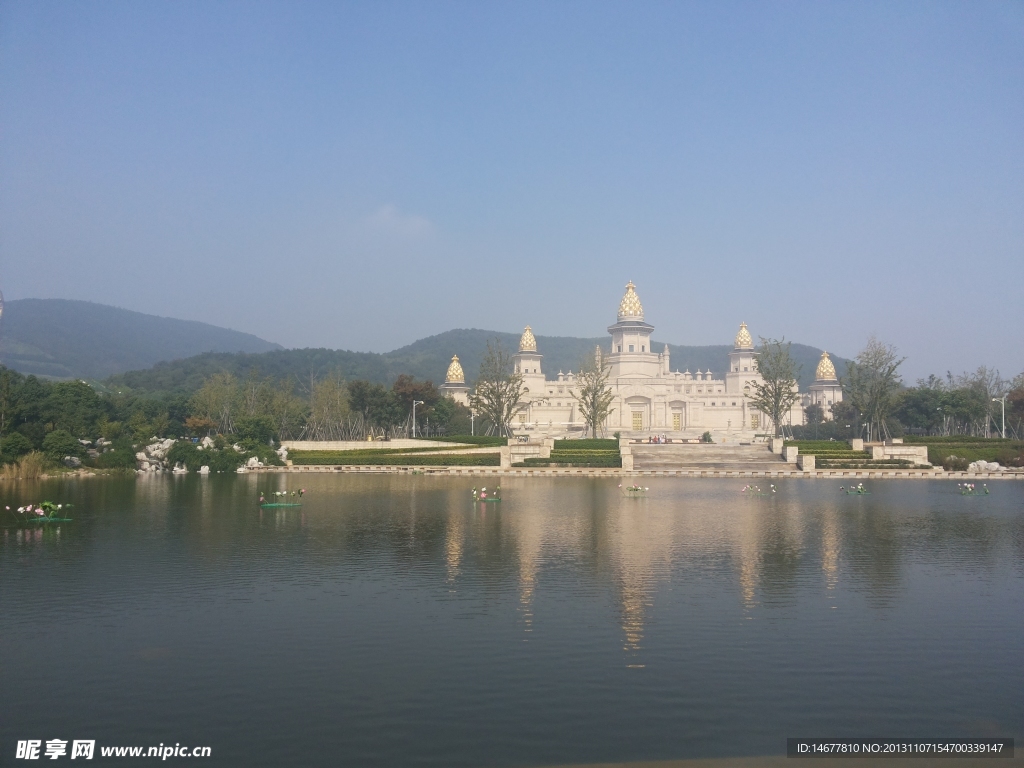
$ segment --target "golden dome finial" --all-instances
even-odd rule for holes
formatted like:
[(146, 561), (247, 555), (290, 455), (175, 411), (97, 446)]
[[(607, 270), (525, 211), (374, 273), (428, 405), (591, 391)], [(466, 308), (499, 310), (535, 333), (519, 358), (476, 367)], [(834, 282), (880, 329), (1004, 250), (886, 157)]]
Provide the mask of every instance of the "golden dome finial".
[(752, 337), (748, 330), (745, 322), (741, 322), (740, 328), (735, 339), (735, 348), (740, 349), (752, 349), (754, 346)]
[(618, 312), (618, 317), (620, 320), (627, 319), (636, 319), (643, 320), (643, 309), (639, 298), (635, 290), (635, 286), (630, 280), (626, 287), (626, 292), (621, 300)]
[(536, 339), (529, 325), (525, 327), (525, 329), (520, 339), (519, 348), (519, 352), (537, 352), (537, 344)]
[(456, 383), (461, 384), (465, 383), (465, 376), (457, 355), (453, 355), (452, 360), (448, 368), (446, 376), (445, 383)]
[(815, 376), (816, 380), (837, 380), (837, 376), (835, 367), (827, 352), (823, 351), (819, 362), (817, 366)]

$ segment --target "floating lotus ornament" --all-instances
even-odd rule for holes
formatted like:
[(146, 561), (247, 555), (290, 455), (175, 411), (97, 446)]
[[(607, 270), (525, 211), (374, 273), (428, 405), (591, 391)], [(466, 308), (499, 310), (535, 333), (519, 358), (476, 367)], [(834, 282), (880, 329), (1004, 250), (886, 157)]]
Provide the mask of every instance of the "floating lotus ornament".
[(63, 510), (72, 508), (71, 504), (59, 504), (48, 501), (33, 503), (19, 507), (15, 513), (8, 505), (6, 509), (21, 524), (38, 523), (68, 522), (73, 519), (63, 516), (68, 513)]

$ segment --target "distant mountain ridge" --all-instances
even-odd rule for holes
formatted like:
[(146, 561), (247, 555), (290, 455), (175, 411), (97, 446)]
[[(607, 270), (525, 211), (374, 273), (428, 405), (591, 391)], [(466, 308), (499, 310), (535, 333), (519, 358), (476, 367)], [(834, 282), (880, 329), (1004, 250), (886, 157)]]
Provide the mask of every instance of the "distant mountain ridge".
[[(323, 349), (303, 349), (277, 350), (260, 354), (209, 353), (182, 360), (160, 363), (147, 370), (133, 371), (110, 378), (107, 385), (145, 392), (192, 392), (208, 377), (222, 371), (242, 377), (254, 370), (261, 376), (281, 380), (292, 378), (301, 390), (312, 375), (322, 376), (337, 371), (347, 379), (364, 379), (389, 385), (400, 374), (408, 374), (440, 384), (444, 379), (452, 355), (457, 353), (469, 381), (474, 379), (485, 354), (487, 342), (496, 339), (509, 351), (518, 349), (519, 334), (473, 329), (457, 329), (422, 339), (404, 347), (382, 354)], [(610, 337), (588, 338), (537, 336), (538, 349), (543, 356), (541, 369), (550, 377), (579, 368), (580, 362), (600, 344), (605, 352), (610, 352)], [(729, 345), (697, 346), (670, 345), (672, 370), (710, 370), (721, 376), (728, 368), (728, 354), (733, 348)], [(791, 353), (801, 367), (800, 385), (803, 390), (812, 382), (821, 351), (813, 347), (793, 343)], [(838, 372), (844, 373), (846, 360), (833, 356)], [(664, 349), (664, 342), (654, 342), (654, 350)]]
[(59, 299), (21, 299), (6, 302), (0, 325), (0, 363), (19, 372), (50, 378), (104, 379), (115, 374), (149, 367), (158, 362), (186, 358), (209, 351), (259, 353), (283, 348), (279, 345), (253, 335), (199, 322), (161, 317), (91, 302)]
[[(193, 392), (212, 374), (226, 371), (242, 377), (255, 369), (260, 375), (280, 380), (292, 379), (300, 390), (311, 376), (338, 372), (348, 379), (364, 379), (389, 385), (402, 373), (442, 383), (453, 354), (458, 354), (469, 381), (475, 378), (489, 341), (496, 339), (509, 351), (517, 351), (520, 334), (477, 329), (456, 329), (427, 337), (385, 354), (323, 349), (287, 349), (256, 336), (199, 322), (160, 317), (90, 302), (55, 299), (21, 299), (7, 302), (0, 325), (0, 363), (20, 372), (53, 378), (80, 378), (107, 381), (110, 386), (125, 387), (141, 392)], [(578, 370), (583, 359), (593, 354), (596, 345), (610, 353), (610, 336), (592, 338), (537, 336), (543, 371), (552, 378), (560, 371)], [(694, 346), (670, 345), (672, 370), (707, 371), (720, 375), (727, 371), (730, 345)], [(802, 389), (811, 383), (821, 350), (794, 342), (791, 352), (802, 368), (799, 380)], [(847, 361), (832, 357), (841, 376)], [(662, 351), (665, 342), (653, 341), (653, 350)]]

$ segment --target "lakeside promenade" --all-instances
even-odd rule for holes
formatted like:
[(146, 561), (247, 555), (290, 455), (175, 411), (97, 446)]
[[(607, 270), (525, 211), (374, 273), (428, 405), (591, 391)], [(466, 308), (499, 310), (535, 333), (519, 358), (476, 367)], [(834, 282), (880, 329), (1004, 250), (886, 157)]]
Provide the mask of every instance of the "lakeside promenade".
[(482, 475), (491, 476), (541, 477), (582, 476), (643, 477), (736, 478), (877, 479), (924, 479), (975, 480), (1024, 480), (1024, 471), (984, 472), (950, 472), (940, 469), (846, 470), (816, 470), (782, 469), (777, 470), (675, 469), (630, 470), (619, 468), (551, 467), (487, 467), (420, 465), (319, 465), (267, 466), (246, 469), (248, 473), (334, 473), (338, 474), (375, 473), (458, 476)]

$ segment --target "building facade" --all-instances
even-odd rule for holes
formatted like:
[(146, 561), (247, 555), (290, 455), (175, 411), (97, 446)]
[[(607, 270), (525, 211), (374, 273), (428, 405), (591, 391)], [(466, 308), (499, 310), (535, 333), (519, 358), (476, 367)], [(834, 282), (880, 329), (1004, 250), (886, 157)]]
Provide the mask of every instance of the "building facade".
[[(707, 371), (672, 371), (668, 344), (659, 352), (652, 348), (651, 337), (654, 327), (645, 321), (643, 307), (634, 284), (629, 282), (619, 306), (616, 323), (607, 328), (611, 338), (610, 352), (594, 351), (609, 371), (608, 382), (614, 396), (604, 431), (635, 436), (662, 434), (678, 438), (700, 436), (704, 431), (751, 436), (772, 429), (767, 417), (752, 405), (756, 386), (763, 381), (756, 369), (754, 341), (745, 323), (741, 323), (729, 359), (729, 369), (720, 375)], [(521, 337), (517, 354), (513, 358), (515, 370), (523, 376), (524, 394), (512, 426), (516, 432), (537, 435), (559, 435), (583, 432), (585, 426), (574, 397), (577, 384), (574, 373), (560, 371), (552, 379), (547, 377), (532, 329), (527, 325)], [(800, 397), (788, 413), (785, 424), (803, 424), (803, 404), (841, 398), (833, 367), (832, 380), (822, 379), (823, 385)], [(469, 391), (458, 357), (454, 356), (441, 391), (466, 404)], [(824, 354), (817, 373), (828, 373), (822, 366), (828, 356)]]

